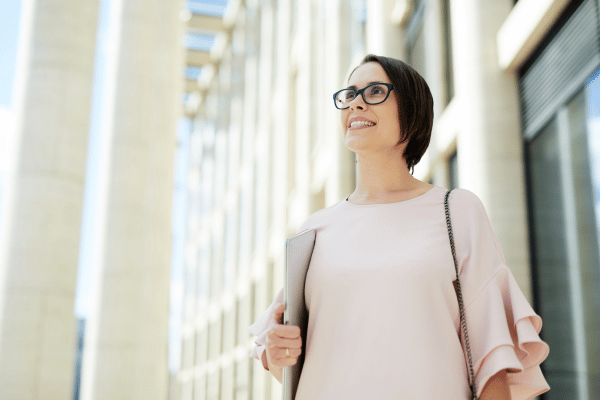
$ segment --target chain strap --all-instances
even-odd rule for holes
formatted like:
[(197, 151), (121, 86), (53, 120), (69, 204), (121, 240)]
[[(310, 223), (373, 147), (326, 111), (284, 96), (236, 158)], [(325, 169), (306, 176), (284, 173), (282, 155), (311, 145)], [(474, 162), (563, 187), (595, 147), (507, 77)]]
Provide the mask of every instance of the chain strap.
[(445, 198), (445, 209), (447, 226), (456, 273), (456, 279), (453, 283), (456, 291), (459, 305), (460, 315), (460, 321), (462, 330), (464, 333), (464, 337), (466, 345), (469, 365), (468, 367), (470, 387), (471, 390), (472, 400), (478, 400), (477, 395), (477, 390), (474, 375), (468, 334), (461, 288), (459, 277), (454, 240), (451, 224), (449, 210), (448, 200), (450, 193), (453, 189), (447, 191)]

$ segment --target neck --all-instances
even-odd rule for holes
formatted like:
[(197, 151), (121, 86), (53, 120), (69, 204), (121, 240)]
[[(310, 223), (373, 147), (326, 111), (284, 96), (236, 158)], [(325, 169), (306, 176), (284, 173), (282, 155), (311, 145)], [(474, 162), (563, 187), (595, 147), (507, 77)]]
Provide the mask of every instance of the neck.
[(355, 191), (357, 196), (368, 198), (374, 198), (391, 194), (413, 190), (419, 187), (421, 182), (415, 178), (410, 174), (404, 158), (399, 156), (397, 152), (394, 152), (382, 157), (382, 154), (377, 154), (372, 157), (361, 155), (357, 161), (357, 183)]

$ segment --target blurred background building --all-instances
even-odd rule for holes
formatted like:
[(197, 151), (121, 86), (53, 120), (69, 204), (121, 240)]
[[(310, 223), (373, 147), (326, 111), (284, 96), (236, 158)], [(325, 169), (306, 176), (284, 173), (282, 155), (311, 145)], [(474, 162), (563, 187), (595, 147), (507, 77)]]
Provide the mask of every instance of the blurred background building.
[[(541, 336), (550, 346), (550, 356), (541, 366), (551, 388), (542, 399), (600, 399), (600, 78), (600, 0), (309, 0), (149, 1), (111, 0), (107, 41), (114, 50), (106, 62), (106, 98), (102, 134), (104, 157), (98, 158), (98, 256), (93, 269), (93, 307), (79, 336), (73, 314), (81, 220), (98, 1), (25, 0), (22, 46), (16, 81), (16, 146), (2, 194), (4, 206), (0, 244), (0, 399), (63, 399), (78, 391), (80, 361), (82, 399), (278, 399), (282, 387), (250, 354), (254, 344), (247, 329), (270, 304), (283, 283), (284, 243), (309, 215), (344, 198), (355, 189), (355, 155), (346, 148), (332, 94), (345, 86), (350, 72), (368, 52), (403, 59), (426, 78), (435, 99), (435, 119), (430, 147), (415, 169), (414, 177), (444, 187), (468, 188), (482, 198), (510, 269), (544, 323)], [(182, 316), (167, 312), (169, 270), (182, 261), (184, 278), (171, 284), (172, 293), (183, 283)], [(169, 260), (171, 194), (184, 195), (184, 224), (173, 229), (173, 254)], [(169, 320), (175, 364), (168, 379), (166, 351)], [(184, 175), (173, 174), (176, 137)], [(187, 121), (175, 132), (180, 115)], [(83, 362), (77, 351), (83, 342)]]
[(399, 58), (414, 66), (427, 80), (435, 98), (435, 121), (430, 148), (415, 169), (415, 177), (443, 187), (460, 187), (475, 191), (485, 205), (513, 274), (544, 322), (542, 337), (550, 344), (550, 357), (541, 365), (551, 387), (544, 399), (592, 399), (600, 396), (599, 353), (600, 270), (598, 237), (600, 196), (600, 78), (599, 2), (595, 0), (361, 0), (302, 1), (298, 0), (246, 1), (237, 10), (231, 30), (221, 35), (212, 50), (213, 59), (204, 65), (186, 111), (193, 121), (190, 143), (181, 367), (173, 386), (173, 399), (279, 399), (281, 386), (259, 362), (247, 357), (254, 344), (246, 328), (263, 313), (283, 284), (284, 243), (309, 215), (344, 198), (354, 190), (355, 169), (354, 156), (344, 145), (338, 115), (330, 95), (346, 85), (349, 73), (368, 52)]

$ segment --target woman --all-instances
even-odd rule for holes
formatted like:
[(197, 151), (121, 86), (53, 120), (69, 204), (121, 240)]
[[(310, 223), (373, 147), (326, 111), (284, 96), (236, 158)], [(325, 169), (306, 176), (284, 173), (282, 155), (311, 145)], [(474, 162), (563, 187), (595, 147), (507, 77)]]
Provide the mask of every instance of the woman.
[[(433, 119), (433, 100), (425, 80), (407, 64), (391, 58), (368, 55), (350, 75), (347, 88), (334, 94), (335, 105), (340, 110), (345, 143), (357, 156), (357, 183), (355, 191), (343, 200), (310, 216), (297, 230), (316, 229), (316, 240), (306, 280), (305, 295), (309, 316), (305, 359), (296, 397), (300, 400), (361, 399), (440, 399), (463, 400), (470, 398), (466, 357), (459, 335), (459, 307), (453, 283), (456, 277), (445, 218), (444, 199), (447, 189), (419, 181), (409, 172), (419, 161), (429, 145)], [(449, 195), (449, 205), (478, 397), (484, 400), (530, 399), (550, 389), (539, 368), (549, 351), (547, 344), (540, 339), (541, 319), (531, 308), (506, 265), (502, 251), (480, 198), (466, 189), (455, 189)], [(270, 307), (248, 330), (256, 336), (256, 346), (250, 356), (255, 358), (281, 382), (282, 368), (296, 363), (302, 347), (299, 327), (282, 325), (284, 306), (282, 288)]]

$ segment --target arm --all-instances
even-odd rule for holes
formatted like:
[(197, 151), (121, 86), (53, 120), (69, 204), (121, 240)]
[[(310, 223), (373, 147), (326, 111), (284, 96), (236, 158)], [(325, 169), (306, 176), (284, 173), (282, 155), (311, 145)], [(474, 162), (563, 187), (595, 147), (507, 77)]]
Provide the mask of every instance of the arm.
[(506, 370), (501, 370), (490, 378), (486, 383), (482, 392), (480, 399), (483, 400), (511, 400), (510, 390), (508, 384), (507, 379), (507, 375)]
[(282, 375), (283, 367), (276, 366), (271, 364), (268, 362), (266, 350), (264, 352), (263, 350), (262, 358), (263, 366), (270, 371), (275, 378), (281, 383), (282, 383)]

